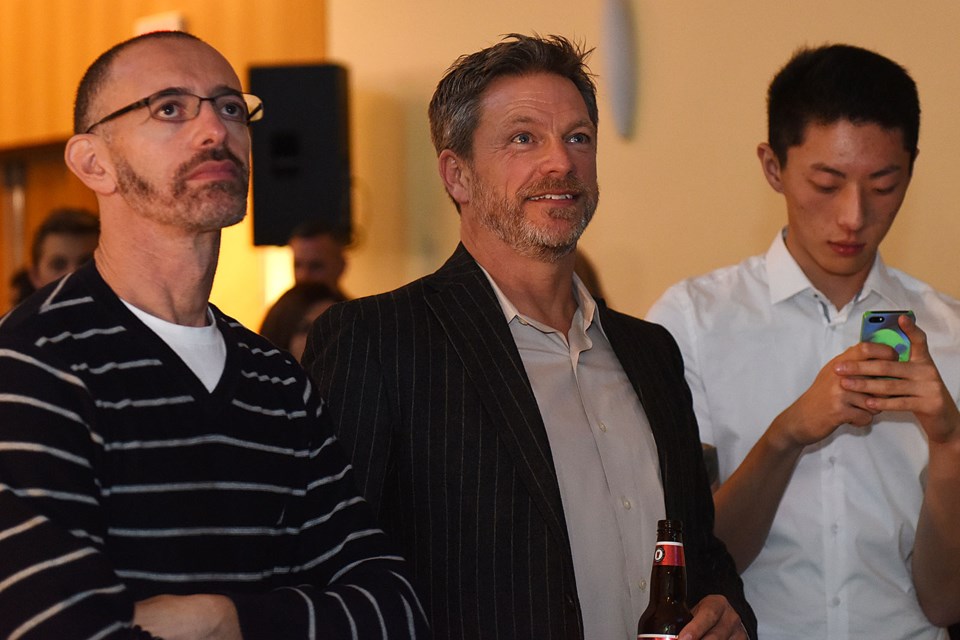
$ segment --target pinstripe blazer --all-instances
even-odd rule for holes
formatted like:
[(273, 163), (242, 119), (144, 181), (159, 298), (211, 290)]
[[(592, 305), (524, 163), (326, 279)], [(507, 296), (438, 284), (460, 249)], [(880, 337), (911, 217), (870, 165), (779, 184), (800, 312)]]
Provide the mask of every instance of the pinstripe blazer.
[[(359, 485), (409, 561), (437, 638), (583, 638), (582, 622), (561, 498), (546, 431), (514, 340), (488, 280), (462, 244), (438, 272), (391, 292), (336, 305), (316, 320), (303, 360), (320, 386), (340, 440), (351, 457)], [(755, 638), (755, 622), (731, 558), (713, 534), (713, 509), (689, 392), (677, 346), (664, 328), (609, 310), (599, 301), (602, 326), (640, 398), (657, 441), (668, 517), (684, 519), (690, 602), (710, 593), (726, 594)]]

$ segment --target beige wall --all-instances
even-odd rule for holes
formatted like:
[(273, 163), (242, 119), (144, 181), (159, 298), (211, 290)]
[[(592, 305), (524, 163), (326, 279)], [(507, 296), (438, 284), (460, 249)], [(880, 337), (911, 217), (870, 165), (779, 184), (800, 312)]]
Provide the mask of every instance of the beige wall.
[(895, 0), (808, 0), (800, 4), (762, 0), (631, 0), (638, 43), (639, 104), (632, 140), (620, 140), (614, 131), (604, 70), (608, 53), (601, 38), (602, 0), (488, 0), (482, 4), (454, 0), (328, 0), (328, 55), (349, 65), (352, 75), (354, 166), (359, 222), (364, 239), (353, 256), (346, 289), (357, 294), (388, 289), (436, 268), (452, 250), (457, 238), (457, 218), (438, 181), (425, 113), (432, 90), (445, 68), (460, 54), (490, 45), (504, 32), (563, 33), (597, 47), (591, 66), (599, 74), (601, 130), (599, 159), (602, 195), (599, 211), (581, 244), (597, 264), (611, 303), (625, 311), (642, 315), (664, 288), (675, 281), (765, 250), (784, 219), (783, 204), (762, 178), (755, 155), (755, 145), (765, 137), (765, 89), (770, 78), (798, 45), (846, 42), (875, 49), (906, 65), (919, 84), (923, 109), (919, 157), (914, 181), (898, 220), (883, 248), (887, 261), (960, 297), (960, 278), (954, 257), (960, 238), (960, 182), (955, 154), (960, 145), (960, 5), (952, 0), (933, 0), (907, 5)]
[[(499, 34), (514, 31), (566, 34), (598, 47), (591, 64), (599, 77), (601, 113), (600, 167), (602, 194), (600, 210), (581, 243), (598, 267), (613, 305), (640, 315), (670, 283), (764, 250), (783, 221), (783, 205), (762, 179), (753, 149), (764, 136), (764, 93), (769, 78), (798, 45), (842, 41), (875, 48), (907, 66), (919, 83), (924, 110), (917, 173), (900, 217), (883, 249), (888, 261), (960, 297), (960, 281), (952, 260), (960, 231), (954, 150), (960, 148), (960, 126), (955, 125), (960, 103), (960, 5), (950, 0), (929, 0), (909, 6), (895, 0), (813, 0), (792, 4), (759, 0), (630, 0), (638, 42), (639, 103), (632, 140), (619, 139), (612, 126), (601, 27), (604, 0), (489, 0), (480, 4), (454, 0), (294, 0), (214, 2), (210, 0), (1, 0), (0, 5), (0, 149), (60, 138), (69, 133), (69, 107), (79, 74), (94, 55), (130, 33), (135, 17), (178, 8), (187, 19), (188, 28), (221, 49), (245, 78), (246, 65), (319, 60), (324, 53), (351, 68), (355, 203), (360, 240), (352, 255), (344, 288), (356, 296), (390, 289), (438, 267), (457, 240), (457, 218), (438, 181), (425, 113), (435, 82), (457, 55), (494, 43)], [(289, 280), (287, 253), (251, 247), (249, 222), (225, 231), (223, 255), (212, 300), (250, 326), (258, 326), (265, 303)]]

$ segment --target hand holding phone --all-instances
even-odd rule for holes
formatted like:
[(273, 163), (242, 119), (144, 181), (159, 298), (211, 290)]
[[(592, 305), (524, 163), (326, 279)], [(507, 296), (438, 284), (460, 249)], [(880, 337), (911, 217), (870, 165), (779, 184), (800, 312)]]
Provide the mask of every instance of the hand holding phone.
[(915, 316), (912, 310), (891, 310), (887, 311), (877, 310), (875, 311), (868, 311), (863, 314), (861, 326), (861, 341), (866, 341), (884, 344), (893, 348), (898, 352), (900, 362), (908, 362), (910, 355), (910, 341), (899, 325), (899, 316), (907, 315), (915, 321)]

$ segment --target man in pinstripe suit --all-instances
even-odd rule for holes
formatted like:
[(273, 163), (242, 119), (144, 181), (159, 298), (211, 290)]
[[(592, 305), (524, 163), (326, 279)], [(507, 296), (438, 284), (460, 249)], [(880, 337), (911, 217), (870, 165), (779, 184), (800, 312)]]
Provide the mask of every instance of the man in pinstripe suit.
[(459, 59), (440, 82), (429, 109), (441, 178), (461, 217), (461, 244), (447, 263), (434, 274), (392, 292), (335, 306), (316, 321), (304, 359), (319, 384), (365, 493), (411, 562), (436, 635), (443, 638), (576, 638), (623, 640), (635, 636), (636, 620), (646, 604), (657, 520), (666, 516), (684, 520), (693, 621), (683, 633), (690, 638), (745, 638), (756, 626), (731, 558), (712, 533), (714, 513), (680, 354), (665, 329), (609, 310), (574, 277), (575, 245), (597, 206), (595, 89), (582, 51), (563, 38), (511, 36), (493, 47)]

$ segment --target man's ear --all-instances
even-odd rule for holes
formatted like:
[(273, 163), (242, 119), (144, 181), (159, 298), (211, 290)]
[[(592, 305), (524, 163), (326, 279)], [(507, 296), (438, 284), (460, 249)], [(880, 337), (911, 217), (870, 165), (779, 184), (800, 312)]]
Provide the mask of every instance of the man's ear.
[(91, 134), (79, 134), (71, 137), (67, 142), (64, 154), (65, 162), (72, 172), (89, 188), (98, 194), (105, 195), (112, 193), (116, 190), (116, 183), (113, 173), (113, 168), (107, 156), (106, 150), (101, 141)]
[(448, 193), (453, 200), (460, 205), (468, 203), (470, 198), (470, 182), (472, 178), (469, 165), (465, 162), (451, 150), (445, 148), (438, 157), (438, 165), (440, 176)]
[(783, 193), (783, 184), (781, 174), (782, 169), (779, 159), (776, 154), (768, 143), (764, 142), (759, 144), (757, 148), (757, 155), (759, 159), (764, 176), (772, 188), (779, 193)]

